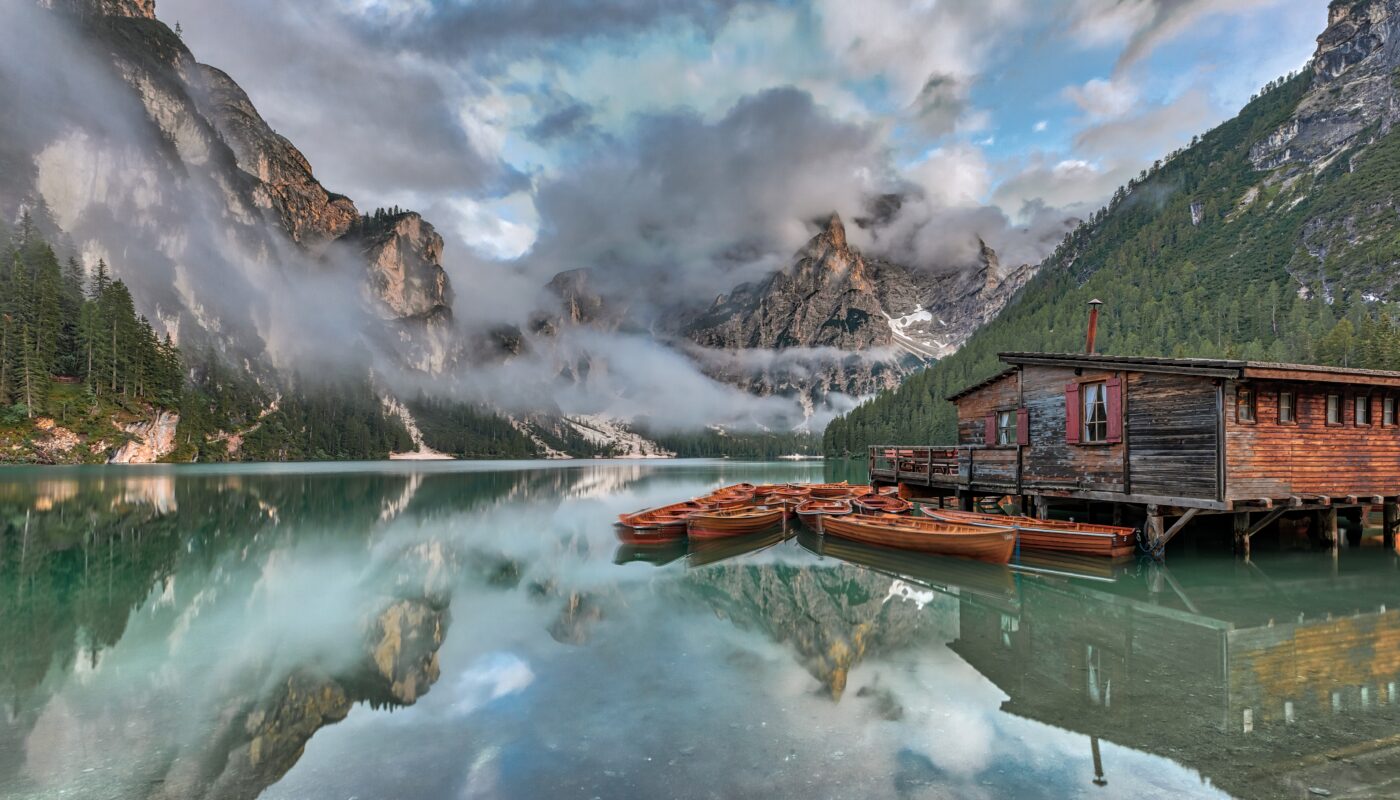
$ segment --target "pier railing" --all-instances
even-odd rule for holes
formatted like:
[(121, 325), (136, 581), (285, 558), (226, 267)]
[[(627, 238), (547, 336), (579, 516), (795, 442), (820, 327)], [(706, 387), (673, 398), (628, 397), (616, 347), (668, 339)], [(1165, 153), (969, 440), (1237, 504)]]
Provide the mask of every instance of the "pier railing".
[(895, 483), (904, 482), (926, 485), (938, 485), (967, 484), (975, 481), (999, 485), (1012, 485), (1018, 483), (1020, 464), (1016, 448), (1002, 448), (973, 445), (945, 447), (918, 447), (877, 445), (869, 447), (869, 468), (872, 479)]

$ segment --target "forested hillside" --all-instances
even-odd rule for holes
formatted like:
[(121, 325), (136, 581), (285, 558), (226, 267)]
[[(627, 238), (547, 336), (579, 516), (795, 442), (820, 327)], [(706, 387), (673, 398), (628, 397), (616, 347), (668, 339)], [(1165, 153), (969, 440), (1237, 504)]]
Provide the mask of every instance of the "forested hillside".
[(1078, 351), (1083, 349), (1088, 300), (1105, 301), (1098, 350), (1111, 354), (1222, 357), (1400, 369), (1400, 316), (1373, 291), (1355, 286), (1391, 283), (1400, 248), (1394, 196), (1400, 184), (1400, 134), (1370, 129), (1357, 136), (1361, 146), (1306, 165), (1257, 170), (1252, 151), (1288, 121), (1313, 87), (1312, 69), (1270, 85), (1239, 114), (1120, 189), (1109, 204), (1071, 233), (1012, 303), (958, 352), (830, 424), (823, 439), (827, 455), (857, 454), (875, 443), (947, 443), (955, 441), (954, 410), (944, 397), (1001, 369), (995, 354), (1005, 351)]

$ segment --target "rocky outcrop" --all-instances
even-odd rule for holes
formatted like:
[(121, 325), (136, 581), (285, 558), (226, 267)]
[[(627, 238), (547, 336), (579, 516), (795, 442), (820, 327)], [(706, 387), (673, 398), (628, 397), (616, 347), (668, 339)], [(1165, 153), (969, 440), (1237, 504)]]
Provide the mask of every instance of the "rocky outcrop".
[(1329, 9), (1329, 26), (1319, 37), (1313, 64), (1313, 85), (1289, 121), (1251, 149), (1250, 158), (1257, 169), (1274, 169), (1286, 165), (1309, 166), (1324, 162), (1363, 139), (1362, 145), (1389, 132), (1400, 115), (1396, 70), (1400, 63), (1400, 3), (1395, 0), (1333, 0)]
[(373, 295), (392, 316), (399, 318), (427, 319), (450, 314), (451, 294), (447, 276), (441, 264), (443, 239), (429, 223), (412, 211), (378, 219), (364, 219), (350, 235), (350, 239), (361, 251), (368, 266), (369, 282)]
[(273, 131), (258, 112), (244, 91), (224, 72), (206, 65), (197, 65), (197, 72), (202, 84), (201, 107), (214, 122), (224, 140), (234, 150), (239, 168), (258, 179), (253, 192), (253, 202), (260, 208), (271, 210), (293, 241), (315, 250), (347, 233), (360, 216), (353, 202), (346, 197), (328, 192), (315, 178), (309, 161), (289, 140)]
[(169, 411), (159, 411), (152, 420), (127, 425), (124, 429), (132, 438), (118, 449), (108, 462), (112, 464), (155, 464), (175, 450), (176, 444), (175, 436), (179, 421), (179, 415)]

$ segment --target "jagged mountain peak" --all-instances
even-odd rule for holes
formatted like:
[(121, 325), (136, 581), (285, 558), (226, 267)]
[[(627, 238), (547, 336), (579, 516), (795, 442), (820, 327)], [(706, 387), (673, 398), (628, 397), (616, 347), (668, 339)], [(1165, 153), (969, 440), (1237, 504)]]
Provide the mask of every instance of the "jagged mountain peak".
[(833, 212), (826, 221), (816, 239), (823, 240), (832, 247), (840, 249), (847, 249), (847, 243), (845, 226), (838, 212)]

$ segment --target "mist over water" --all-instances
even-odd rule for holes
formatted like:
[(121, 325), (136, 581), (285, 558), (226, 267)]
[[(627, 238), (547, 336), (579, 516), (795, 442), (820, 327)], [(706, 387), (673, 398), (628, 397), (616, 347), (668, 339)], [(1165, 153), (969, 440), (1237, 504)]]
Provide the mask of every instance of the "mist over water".
[(0, 796), (137, 798), (896, 797), (1280, 797), (1320, 787), (1339, 795), (1389, 785), (1400, 665), (1396, 554), (1369, 547), (1330, 556), (1273, 552), (1246, 564), (1212, 553), (1180, 553), (1168, 566), (1081, 564), (1072, 576), (943, 559), (911, 557), (791, 530), (701, 546), (621, 547), (611, 529), (616, 513), (689, 496), (735, 481), (861, 480), (847, 465), (674, 462), (501, 463), (156, 468), (117, 473), (85, 469), (3, 470), (0, 482)]

